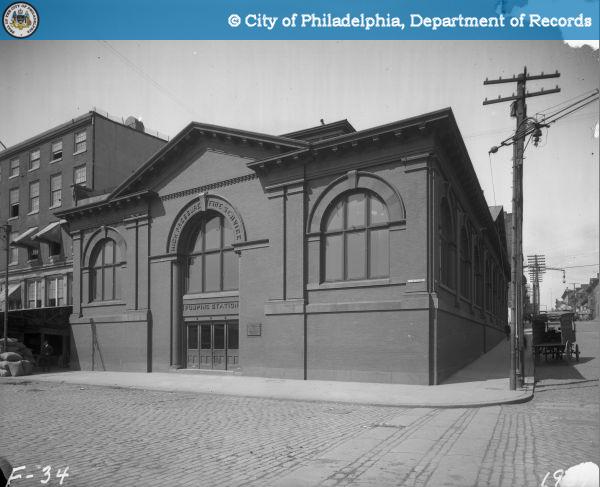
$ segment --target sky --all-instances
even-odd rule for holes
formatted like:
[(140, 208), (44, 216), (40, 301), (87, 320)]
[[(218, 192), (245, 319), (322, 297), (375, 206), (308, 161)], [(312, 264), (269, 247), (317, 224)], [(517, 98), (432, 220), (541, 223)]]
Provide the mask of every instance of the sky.
[[(147, 127), (172, 137), (192, 120), (271, 134), (280, 134), (318, 125), (321, 118), (328, 122), (347, 119), (359, 130), (448, 107), (452, 107), (488, 204), (501, 205), (511, 212), (512, 180), (512, 147), (501, 148), (495, 155), (487, 152), (514, 132), (515, 119), (510, 117), (509, 103), (483, 106), (484, 97), (510, 96), (516, 87), (512, 84), (483, 86), (483, 80), (516, 75), (526, 66), (530, 74), (560, 72), (561, 78), (529, 82), (528, 91), (560, 87), (562, 92), (528, 99), (528, 115), (553, 112), (569, 101), (599, 88), (599, 51), (588, 46), (572, 47), (558, 41), (83, 41), (0, 41), (0, 141), (7, 147), (95, 108), (121, 118), (133, 115), (141, 119)], [(545, 254), (547, 266), (566, 268), (566, 284), (560, 272), (548, 271), (541, 286), (541, 306), (549, 308), (569, 285), (585, 283), (598, 272), (599, 212), (598, 105), (597, 101), (546, 128), (537, 148), (530, 142), (524, 154), (524, 255)]]

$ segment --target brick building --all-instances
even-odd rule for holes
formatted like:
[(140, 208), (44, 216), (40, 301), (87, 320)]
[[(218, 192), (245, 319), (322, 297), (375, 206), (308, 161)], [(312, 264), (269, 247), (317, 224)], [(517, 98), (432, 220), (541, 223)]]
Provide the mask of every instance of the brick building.
[[(56, 210), (73, 207), (78, 197), (91, 197), (113, 189), (128, 176), (145, 160), (167, 142), (163, 139), (145, 132), (142, 123), (131, 118), (125, 123), (93, 111), (8, 148), (0, 153), (0, 221), (10, 224), (9, 271), (9, 336), (22, 340), (36, 352), (44, 339), (48, 339), (63, 364), (68, 360), (69, 327), (72, 299), (72, 266), (71, 239), (64, 221), (53, 215)], [(5, 266), (2, 264), (0, 307), (4, 309)]]
[(69, 222), (73, 245), (73, 313), (71, 317), (75, 367), (86, 369), (164, 371), (181, 368), (218, 369), (235, 373), (276, 377), (436, 384), (489, 349), (503, 338), (506, 321), (506, 284), (510, 276), (502, 211), (490, 213), (451, 110), (447, 109), (357, 132), (346, 120), (279, 136), (274, 136), (192, 122), (111, 193), (56, 213)]

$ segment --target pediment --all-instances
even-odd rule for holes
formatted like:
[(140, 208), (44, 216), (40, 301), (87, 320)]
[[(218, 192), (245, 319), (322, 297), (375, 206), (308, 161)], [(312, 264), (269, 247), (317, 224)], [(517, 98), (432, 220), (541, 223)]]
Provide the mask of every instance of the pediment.
[[(109, 200), (128, 193), (144, 190), (157, 190), (167, 185), (169, 180), (178, 176), (208, 153), (215, 154), (223, 174), (220, 179), (226, 179), (234, 167), (238, 175), (248, 173), (246, 163), (285, 154), (306, 147), (306, 142), (286, 138), (193, 122), (178, 134), (113, 191)], [(197, 178), (198, 174), (192, 176)]]

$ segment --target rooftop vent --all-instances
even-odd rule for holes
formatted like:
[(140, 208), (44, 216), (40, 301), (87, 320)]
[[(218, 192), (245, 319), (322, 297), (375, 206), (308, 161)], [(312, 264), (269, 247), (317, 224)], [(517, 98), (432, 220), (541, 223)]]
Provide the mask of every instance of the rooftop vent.
[(133, 116), (129, 116), (125, 121), (125, 125), (134, 129), (141, 132), (144, 132), (144, 125), (141, 120), (140, 120)]

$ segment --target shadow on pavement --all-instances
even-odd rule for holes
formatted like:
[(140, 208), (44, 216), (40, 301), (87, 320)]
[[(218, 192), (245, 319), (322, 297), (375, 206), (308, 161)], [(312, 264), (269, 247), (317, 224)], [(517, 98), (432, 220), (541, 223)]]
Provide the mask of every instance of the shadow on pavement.
[(560, 359), (545, 361), (543, 360), (537, 363), (536, 362), (535, 371), (536, 380), (559, 379), (570, 379), (583, 380), (588, 379), (577, 370), (576, 365), (583, 364), (592, 360), (593, 360), (593, 357), (580, 357), (580, 362), (572, 362)]

